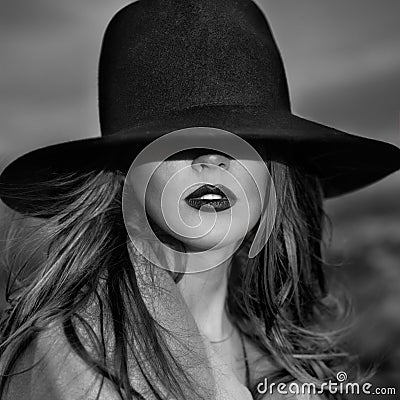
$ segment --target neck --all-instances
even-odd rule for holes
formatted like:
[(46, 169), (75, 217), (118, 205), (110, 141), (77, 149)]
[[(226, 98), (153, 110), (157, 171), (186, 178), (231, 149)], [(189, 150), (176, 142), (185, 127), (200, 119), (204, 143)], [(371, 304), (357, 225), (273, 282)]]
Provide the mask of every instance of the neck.
[(177, 285), (193, 316), (198, 326), (199, 330), (207, 336), (211, 340), (218, 340), (228, 335), (231, 330), (231, 324), (225, 312), (225, 303), (227, 292), (227, 271), (231, 260), (229, 259), (215, 267), (205, 271), (194, 273), (186, 273)]

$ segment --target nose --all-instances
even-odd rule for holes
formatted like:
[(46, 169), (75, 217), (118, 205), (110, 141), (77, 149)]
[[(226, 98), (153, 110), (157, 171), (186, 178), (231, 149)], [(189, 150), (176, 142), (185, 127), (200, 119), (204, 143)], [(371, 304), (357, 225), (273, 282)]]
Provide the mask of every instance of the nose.
[(229, 169), (230, 161), (228, 157), (222, 154), (218, 153), (210, 153), (206, 154), (203, 154), (194, 158), (192, 162), (192, 166), (197, 172), (201, 172), (202, 168), (217, 168), (217, 167), (225, 169)]

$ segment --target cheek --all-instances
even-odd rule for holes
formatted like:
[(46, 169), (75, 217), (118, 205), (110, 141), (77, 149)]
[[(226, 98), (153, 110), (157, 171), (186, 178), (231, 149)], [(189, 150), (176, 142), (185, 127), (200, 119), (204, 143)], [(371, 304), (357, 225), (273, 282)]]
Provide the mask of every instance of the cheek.
[(249, 214), (250, 230), (260, 217), (263, 203), (266, 197), (266, 191), (270, 176), (267, 168), (265, 164), (258, 161), (245, 160), (240, 163), (244, 164), (240, 168), (240, 173), (238, 173), (243, 190), (246, 194), (246, 198), (243, 200), (248, 203), (250, 216)]
[(136, 166), (134, 170), (130, 172), (130, 181), (135, 197), (143, 207), (145, 201), (146, 208), (152, 219), (157, 220), (158, 216), (156, 212), (159, 207), (162, 190), (167, 180), (168, 180), (166, 170), (157, 162), (150, 162), (152, 163), (147, 163)]
[[(146, 192), (146, 210), (149, 215), (157, 224), (165, 229), (166, 227), (166, 219), (173, 218), (178, 208), (179, 198), (183, 191), (182, 173), (179, 175), (179, 171), (184, 170), (184, 163), (178, 161), (174, 162), (171, 161), (162, 163), (154, 172), (149, 182)], [(168, 218), (166, 218), (168, 212)]]

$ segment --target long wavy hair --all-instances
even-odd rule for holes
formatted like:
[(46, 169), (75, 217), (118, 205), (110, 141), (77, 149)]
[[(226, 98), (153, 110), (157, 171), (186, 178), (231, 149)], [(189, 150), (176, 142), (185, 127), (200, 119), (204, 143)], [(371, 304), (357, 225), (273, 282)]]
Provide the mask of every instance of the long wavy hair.
[[(102, 170), (61, 176), (51, 181), (41, 183), (42, 189), (49, 187), (49, 198), (39, 201), (51, 205), (33, 214), (35, 235), (31, 235), (27, 220), (22, 217), (10, 224), (7, 251), (4, 262), (11, 273), (6, 292), (9, 307), (2, 318), (0, 336), (0, 363), (2, 367), (0, 383), (0, 397), (4, 394), (17, 362), (39, 334), (53, 323), (61, 323), (66, 338), (76, 354), (97, 372), (101, 378), (110, 380), (122, 399), (143, 398), (132, 386), (129, 376), (129, 358), (135, 359), (155, 397), (165, 399), (165, 394), (156, 381), (176, 399), (186, 399), (190, 389), (191, 398), (207, 399), (207, 393), (202, 392), (182, 365), (173, 357), (161, 328), (152, 317), (141, 295), (134, 266), (127, 244), (129, 240), (122, 213), (123, 172)], [(255, 258), (246, 257), (259, 224), (246, 236), (246, 240), (233, 256), (229, 269), (226, 310), (230, 319), (275, 365), (276, 373), (268, 378), (269, 382), (293, 381), (322, 383), (330, 379), (350, 358), (340, 347), (341, 330), (332, 330), (348, 310), (328, 290), (323, 272), (322, 241), (326, 220), (322, 205), (323, 195), (318, 179), (295, 167), (272, 161), (267, 162), (275, 186), (278, 205), (274, 229), (267, 243)], [(94, 330), (92, 322), (85, 318), (85, 310), (94, 298), (98, 309), (96, 325), (107, 328), (112, 338), (112, 356), (108, 356), (106, 329)], [(35, 205), (37, 185), (19, 190), (0, 188), (4, 196), (30, 198)], [(251, 390), (254, 399), (266, 398), (256, 390), (261, 377), (252, 377)], [(142, 367), (143, 354), (151, 355), (148, 367)], [(33, 252), (39, 252), (40, 261), (32, 267)], [(178, 242), (167, 235), (159, 234), (163, 241)], [(54, 198), (54, 187), (65, 194), (60, 198)], [(173, 280), (177, 283), (183, 274), (173, 274)], [(334, 396), (326, 392), (327, 399)]]

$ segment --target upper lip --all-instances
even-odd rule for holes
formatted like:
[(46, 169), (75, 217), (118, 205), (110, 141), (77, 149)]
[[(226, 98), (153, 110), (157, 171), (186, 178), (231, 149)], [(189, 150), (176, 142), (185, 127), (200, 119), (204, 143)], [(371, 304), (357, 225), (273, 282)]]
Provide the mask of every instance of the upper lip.
[(232, 191), (225, 186), (221, 184), (214, 185), (206, 184), (201, 186), (197, 189), (189, 194), (185, 199), (189, 199), (198, 198), (206, 194), (217, 194), (227, 198), (230, 200), (236, 200), (236, 197)]

